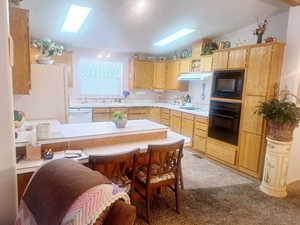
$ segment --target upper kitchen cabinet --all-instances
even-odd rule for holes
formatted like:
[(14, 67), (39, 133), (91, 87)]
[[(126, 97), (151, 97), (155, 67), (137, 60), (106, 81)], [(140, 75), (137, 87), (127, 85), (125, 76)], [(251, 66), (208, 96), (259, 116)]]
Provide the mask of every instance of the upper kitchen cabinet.
[(199, 68), (200, 72), (208, 72), (212, 71), (213, 56), (211, 55), (207, 55), (209, 56), (201, 56), (200, 59), (200, 64)]
[(12, 68), (13, 84), (13, 90), (14, 94), (21, 95), (28, 95), (31, 88), (30, 63), (30, 49), (29, 26), (29, 11), (24, 9), (16, 8), (10, 8), (10, 31), (13, 41), (14, 46), (13, 50), (14, 58), (14, 64)]
[(165, 88), (166, 76), (167, 70), (167, 66), (165, 62), (155, 62), (154, 65), (154, 70), (153, 85), (153, 89), (160, 90), (164, 90)]
[(152, 89), (153, 82), (154, 64), (153, 62), (145, 61), (133, 60), (132, 63), (131, 67), (130, 80), (130, 85), (131, 89)]
[(191, 72), (191, 60), (187, 59), (183, 59), (185, 60), (180, 60), (180, 73), (187, 73)]
[(279, 77), (281, 72), (282, 60), (283, 55), (284, 45), (277, 43), (279, 44), (273, 44), (258, 46), (250, 49), (249, 56), (248, 68), (247, 72), (246, 91), (247, 95), (261, 96), (265, 96), (273, 94), (274, 86), (277, 83), (279, 83)]
[(218, 51), (220, 52), (215, 52), (213, 55), (213, 70), (226, 70), (228, 67), (228, 61), (229, 55), (229, 51)]
[(180, 61), (170, 61), (167, 63), (167, 67), (166, 86), (166, 90), (185, 91), (188, 89), (187, 84), (183, 82), (178, 80), (178, 76), (180, 75)]
[(228, 69), (232, 70), (239, 69), (244, 69), (246, 67), (247, 53), (248, 50), (246, 49), (236, 49), (238, 50), (233, 50), (229, 52), (228, 67)]

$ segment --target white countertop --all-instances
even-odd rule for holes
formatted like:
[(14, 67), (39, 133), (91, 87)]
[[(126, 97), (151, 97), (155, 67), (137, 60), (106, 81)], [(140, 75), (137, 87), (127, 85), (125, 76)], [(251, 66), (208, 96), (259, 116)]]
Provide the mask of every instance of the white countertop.
[[(126, 128), (118, 129), (113, 122), (96, 122), (90, 123), (68, 124), (59, 124), (51, 125), (51, 129), (49, 138), (45, 139), (39, 140), (39, 144), (47, 144), (63, 142), (68, 141), (73, 141), (93, 139), (126, 135), (135, 134), (149, 133), (161, 131), (167, 131), (169, 127), (147, 120), (128, 120)], [(31, 139), (31, 131), (21, 131), (17, 133), (19, 136), (16, 140), (16, 147), (23, 147), (27, 145)]]
[[(149, 144), (166, 144), (175, 142), (184, 139), (185, 141), (185, 146), (189, 146), (191, 141), (190, 138), (186, 137), (170, 131), (168, 131), (166, 139), (160, 139), (136, 142), (127, 143), (96, 147), (83, 149), (83, 152), (89, 155), (102, 155), (122, 153), (128, 152), (138, 148), (141, 150), (141, 154), (147, 150)], [(16, 174), (21, 174), (26, 173), (33, 172), (41, 166), (51, 160), (44, 160), (39, 160), (32, 161), (26, 160), (22, 160), (16, 164)], [(57, 159), (64, 158), (64, 152), (55, 152), (52, 160)], [(86, 163), (89, 161), (86, 159), (78, 161), (81, 163)]]
[(174, 105), (166, 103), (72, 103), (71, 105), (70, 103), (70, 108), (104, 108), (123, 107), (129, 107), (127, 108), (134, 107), (160, 107), (178, 111), (187, 113), (195, 115), (200, 116), (208, 117), (209, 112), (205, 109), (189, 110), (183, 109), (178, 105)]

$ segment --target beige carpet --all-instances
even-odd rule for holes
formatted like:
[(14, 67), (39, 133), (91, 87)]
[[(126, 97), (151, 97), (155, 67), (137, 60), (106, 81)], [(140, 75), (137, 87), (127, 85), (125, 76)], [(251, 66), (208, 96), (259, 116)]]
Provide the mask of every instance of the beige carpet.
[[(170, 192), (163, 193), (162, 196), (155, 197), (152, 202), (152, 225), (300, 225), (300, 196), (292, 193), (286, 199), (278, 199), (269, 197), (258, 190), (259, 183), (241, 176), (227, 169), (217, 165), (205, 159), (201, 159), (192, 153), (186, 151), (184, 155), (183, 164), (185, 188), (182, 194), (182, 211), (180, 215), (175, 212), (175, 205), (174, 194)], [(136, 203), (138, 211), (137, 225), (142, 225), (147, 223), (141, 217), (144, 213), (145, 209), (145, 205), (144, 201), (140, 200)]]

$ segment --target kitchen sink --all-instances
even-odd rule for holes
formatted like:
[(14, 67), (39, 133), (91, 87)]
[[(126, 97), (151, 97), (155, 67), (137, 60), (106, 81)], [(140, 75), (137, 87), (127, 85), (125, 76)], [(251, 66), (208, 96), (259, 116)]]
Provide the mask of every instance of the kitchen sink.
[(190, 110), (198, 110), (199, 108), (192, 106), (180, 106), (181, 109)]

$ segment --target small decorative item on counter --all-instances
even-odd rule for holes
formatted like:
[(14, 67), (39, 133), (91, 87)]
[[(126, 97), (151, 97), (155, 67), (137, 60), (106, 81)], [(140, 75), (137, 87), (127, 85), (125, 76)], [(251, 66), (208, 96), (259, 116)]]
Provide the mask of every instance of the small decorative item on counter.
[(263, 22), (259, 22), (259, 21), (258, 19), (257, 26), (256, 30), (252, 33), (257, 36), (258, 40), (257, 38), (257, 44), (258, 44), (262, 43), (263, 39), (263, 36), (266, 30), (267, 26), (267, 24), (270, 22), (266, 19), (265, 18)]
[(218, 46), (216, 42), (211, 42), (209, 43), (208, 43), (202, 48), (201, 55), (209, 55), (214, 54), (212, 53), (216, 50), (218, 50)]
[(127, 124), (127, 115), (121, 112), (113, 112), (112, 116), (113, 120), (113, 121), (115, 124), (117, 128), (125, 128)]
[(33, 40), (32, 43), (32, 47), (37, 48), (40, 52), (41, 54), (37, 60), (38, 63), (41, 64), (53, 64), (54, 62), (54, 60), (50, 57), (55, 56), (61, 56), (63, 53), (64, 47), (49, 39), (44, 39), (46, 40), (39, 39), (41, 40)]
[(129, 95), (130, 95), (130, 92), (126, 90), (125, 89), (122, 93), (122, 94), (124, 98), (125, 104), (126, 102), (126, 100)]
[(26, 146), (26, 159), (29, 160), (33, 161), (36, 160), (40, 160), (42, 156), (41, 153), (41, 145), (39, 144), (33, 144), (35, 145), (30, 144)]
[(20, 128), (22, 126), (25, 121), (25, 115), (22, 111), (14, 110), (14, 118), (15, 128)]
[(277, 38), (275, 37), (267, 37), (265, 40), (266, 43), (276, 42), (277, 40)]
[[(280, 93), (280, 95), (268, 101), (261, 103), (258, 107), (257, 113), (262, 116), (267, 120), (268, 124), (268, 137), (274, 140), (284, 142), (288, 142), (292, 141), (293, 137), (293, 132), (295, 128), (299, 126), (300, 116), (300, 110), (297, 105), (300, 101), (299, 99), (288, 91), (286, 89)], [(291, 101), (290, 97), (296, 98), (296, 103)]]
[(52, 149), (47, 149), (49, 150), (44, 151), (42, 155), (42, 156), (44, 160), (48, 160), (53, 159), (54, 154), (53, 153)]
[(224, 44), (224, 49), (230, 48), (231, 46), (231, 42), (229, 41), (225, 41)]

